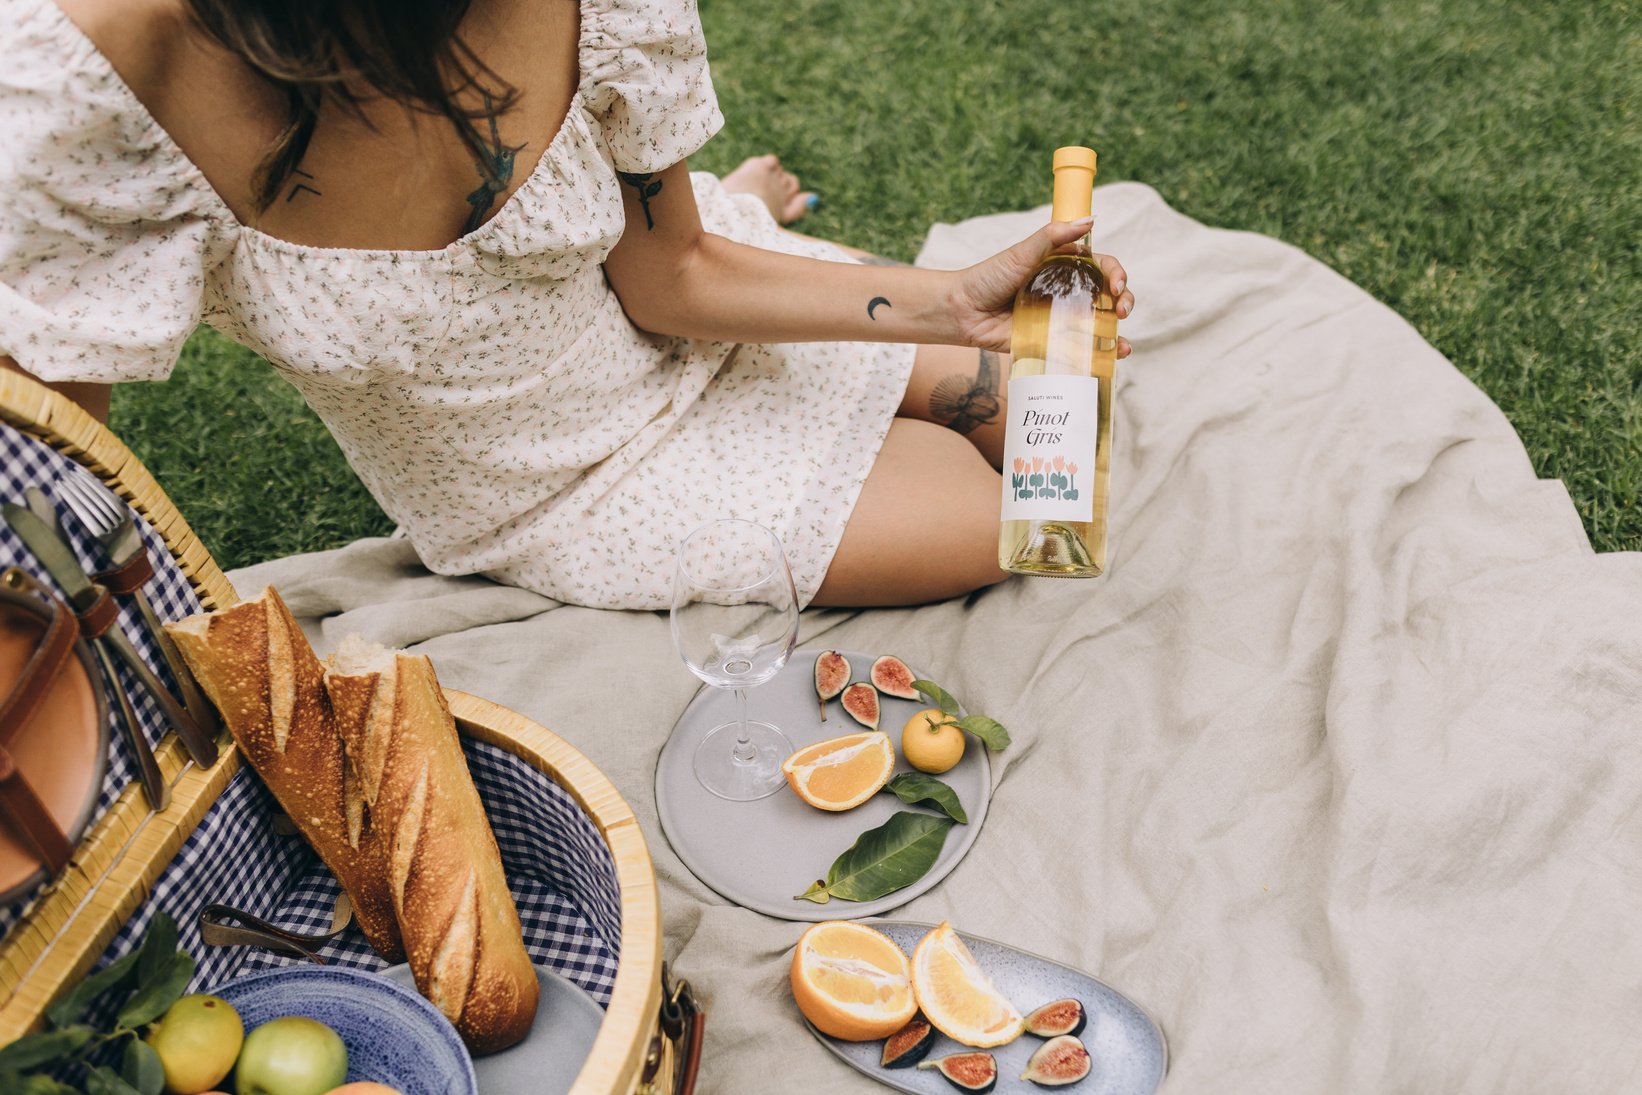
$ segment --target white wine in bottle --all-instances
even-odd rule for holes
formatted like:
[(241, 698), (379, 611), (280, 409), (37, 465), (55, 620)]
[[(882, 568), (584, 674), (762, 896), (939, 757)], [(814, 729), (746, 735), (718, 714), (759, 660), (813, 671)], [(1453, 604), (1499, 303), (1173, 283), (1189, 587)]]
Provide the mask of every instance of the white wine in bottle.
[[(1049, 254), (1018, 292), (1013, 312), (1012, 365), (1008, 387), (999, 562), (1006, 571), (1042, 576), (1096, 577), (1106, 566), (1107, 508), (1117, 336), (1113, 296), (1085, 237)], [(1071, 222), (1090, 216), (1097, 154), (1086, 147), (1063, 147), (1054, 152), (1053, 220)]]

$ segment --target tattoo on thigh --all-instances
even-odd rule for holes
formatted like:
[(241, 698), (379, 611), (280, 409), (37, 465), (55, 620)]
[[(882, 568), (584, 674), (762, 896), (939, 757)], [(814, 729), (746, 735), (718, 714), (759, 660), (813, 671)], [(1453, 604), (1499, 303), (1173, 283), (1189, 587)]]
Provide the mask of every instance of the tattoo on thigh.
[[(490, 142), (480, 142), (481, 159), (474, 163), (481, 178), (481, 185), (467, 195), (466, 200), (472, 208), (463, 229), (463, 235), (474, 231), (482, 225), (498, 194), (507, 188), (514, 172), (516, 153), (524, 146), (508, 147), (501, 143), (495, 113), (489, 115)], [(493, 111), (493, 99), (486, 91), (483, 96), (485, 111)]]
[[(286, 199), (288, 203), (302, 192), (310, 193), (316, 196), (322, 196), (322, 192), (304, 182), (298, 182), (289, 192)], [(293, 168), (293, 174), (312, 181), (316, 177), (300, 168)]]
[(978, 370), (973, 378), (958, 374), (949, 375), (937, 383), (931, 393), (928, 405), (932, 416), (958, 433), (966, 434), (978, 427), (995, 421), (1001, 412), (999, 355), (983, 348), (979, 353)]
[(650, 199), (659, 193), (663, 186), (663, 180), (651, 181), (654, 173), (640, 173), (618, 172), (619, 178), (625, 183), (635, 188), (645, 216), (647, 230), (653, 230), (654, 222), (650, 207)]

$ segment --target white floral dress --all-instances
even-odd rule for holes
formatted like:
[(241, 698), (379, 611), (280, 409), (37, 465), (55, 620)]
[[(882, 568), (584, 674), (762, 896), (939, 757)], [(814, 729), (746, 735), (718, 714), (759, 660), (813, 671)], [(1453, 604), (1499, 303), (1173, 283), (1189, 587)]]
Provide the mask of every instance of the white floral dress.
[[(578, 88), (565, 121), (528, 178), (487, 223), (440, 251), (329, 249), (287, 243), (242, 225), (79, 29), (48, 0), (0, 0), (0, 349), (47, 382), (156, 380), (167, 376), (187, 336), (201, 319), (263, 355), (306, 396), (378, 502), (437, 573), (482, 573), (574, 604), (649, 610), (667, 606), (674, 545), (699, 523), (728, 515), (762, 522), (782, 536), (803, 602), (817, 591), (907, 383), (914, 347), (860, 343), (744, 345), (650, 336), (628, 322), (600, 267), (625, 228), (617, 171), (657, 172), (691, 155), (722, 126), (692, 0), (582, 0)], [(691, 177), (707, 230), (771, 249), (848, 261), (836, 247), (783, 234), (759, 200), (727, 194), (710, 175)]]

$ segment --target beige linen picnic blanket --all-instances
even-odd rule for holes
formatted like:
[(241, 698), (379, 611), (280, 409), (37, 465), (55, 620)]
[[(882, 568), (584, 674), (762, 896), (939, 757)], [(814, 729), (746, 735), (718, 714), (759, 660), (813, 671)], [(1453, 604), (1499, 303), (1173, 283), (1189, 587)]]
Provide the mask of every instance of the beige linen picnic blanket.
[[(1501, 412), (1397, 315), (1302, 252), (1262, 236), (1211, 229), (1174, 212), (1148, 187), (1118, 183), (1096, 191), (1096, 244), (1124, 258), (1141, 303), (1124, 328), (1136, 347), (1118, 391), (1110, 574), (1090, 583), (1015, 578), (977, 597), (910, 610), (807, 613), (801, 640), (809, 646), (897, 652), (1011, 727), (1016, 743), (994, 759), (992, 810), (969, 856), (942, 884), (893, 915), (955, 925), (1092, 971), (1151, 1011), (1173, 1053), (1165, 1092), (1608, 1092), (1642, 1088), (1642, 557), (1594, 554), (1561, 484), (1539, 480)], [(702, 1092), (863, 1093), (883, 1090), (833, 1059), (802, 1027), (786, 986), (789, 952), (802, 927), (727, 905), (683, 868), (658, 827), (652, 782), (656, 753), (697, 686), (674, 655), (664, 614), (588, 611), (487, 582), (428, 575), (402, 541), (375, 540), (234, 574), (242, 591), (273, 581), (325, 650), (351, 631), (429, 653), (443, 682), (515, 708), (570, 739), (611, 777), (642, 819), (662, 888), (668, 954), (710, 1007)], [(1046, 219), (1042, 210), (936, 227), (920, 261), (953, 267), (1021, 238)]]

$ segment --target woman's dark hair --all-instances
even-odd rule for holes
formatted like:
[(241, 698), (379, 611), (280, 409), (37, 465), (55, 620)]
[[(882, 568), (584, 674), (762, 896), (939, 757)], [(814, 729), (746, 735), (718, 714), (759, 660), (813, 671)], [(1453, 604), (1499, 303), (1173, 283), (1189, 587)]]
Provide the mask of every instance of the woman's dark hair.
[[(492, 161), (474, 125), (475, 119), (492, 118), (511, 107), (519, 94), (469, 49), (457, 31), (471, 0), (187, 0), (195, 17), (211, 36), (282, 90), (288, 103), (287, 121), (258, 167), (252, 186), (258, 209), (267, 209), (298, 167), (311, 141), (320, 106), (328, 100), (364, 120), (359, 94), (367, 88), (407, 106), (447, 118), (488, 175)], [(476, 93), (481, 104), (470, 105)]]

